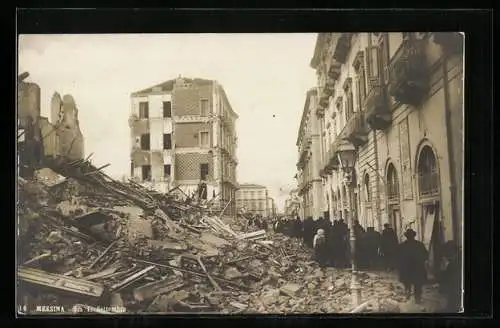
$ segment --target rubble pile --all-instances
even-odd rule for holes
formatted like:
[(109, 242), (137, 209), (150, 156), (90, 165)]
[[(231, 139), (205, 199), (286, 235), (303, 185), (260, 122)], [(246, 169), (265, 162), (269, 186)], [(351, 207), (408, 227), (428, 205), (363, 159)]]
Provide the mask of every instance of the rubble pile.
[(131, 312), (148, 312), (219, 311), (230, 309), (232, 304), (235, 312), (242, 310), (243, 305), (233, 306), (247, 295), (278, 276), (291, 268), (292, 254), (302, 254), (284, 239), (276, 239), (280, 245), (273, 245), (263, 230), (246, 232), (234, 230), (218, 216), (212, 216), (214, 210), (209, 207), (152, 192), (132, 182), (126, 184), (113, 180), (91, 165), (87, 160), (68, 163), (52, 163), (49, 173), (57, 178), (49, 179), (39, 173), (34, 180), (19, 179), (19, 223), (18, 276), (23, 289), (24, 304), (86, 304), (87, 310), (96, 312), (99, 306), (121, 305)]
[[(19, 219), (18, 276), (21, 286), (19, 296), (24, 304), (66, 304), (68, 311), (99, 313), (115, 313), (124, 307), (128, 313), (212, 312), (221, 313), (317, 313), (348, 312), (351, 306), (349, 270), (321, 269), (311, 258), (311, 253), (296, 239), (262, 230), (250, 231), (244, 220), (227, 218), (208, 204), (201, 205), (187, 198), (183, 200), (176, 196), (158, 194), (132, 182), (124, 183), (113, 180), (94, 167), (87, 160), (70, 163), (53, 163), (50, 167), (57, 179), (19, 179)], [(403, 292), (392, 278), (385, 279), (362, 273), (363, 299), (372, 298), (403, 301)], [(372, 311), (371, 305), (364, 308), (364, 312)]]

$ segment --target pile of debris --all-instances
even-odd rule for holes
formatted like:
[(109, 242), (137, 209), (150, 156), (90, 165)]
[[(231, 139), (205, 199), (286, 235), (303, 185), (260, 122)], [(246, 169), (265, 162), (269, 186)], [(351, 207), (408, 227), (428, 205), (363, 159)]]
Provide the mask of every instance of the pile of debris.
[(376, 299), (352, 311), (350, 289), (351, 271), (319, 267), (311, 258), (310, 250), (304, 249), (299, 240), (263, 230), (249, 231), (245, 219), (235, 220), (223, 216), (224, 208), (218, 211), (208, 204), (201, 205), (187, 199), (156, 193), (133, 182), (124, 183), (111, 179), (87, 160), (68, 163), (51, 163), (50, 168), (30, 179), (19, 178), (18, 296), (25, 312), (36, 312), (36, 305), (63, 305), (66, 313), (73, 311), (107, 314), (119, 312), (136, 313), (208, 312), (221, 313), (333, 313), (382, 311), (397, 312), (405, 299), (401, 286), (392, 278), (362, 272), (363, 299)]
[(98, 308), (123, 306), (130, 312), (183, 312), (187, 311), (218, 312), (236, 312), (246, 310), (252, 293), (260, 293), (262, 286), (277, 282), (283, 274), (296, 270), (296, 256), (310, 257), (299, 245), (286, 238), (269, 240), (265, 230), (246, 232), (233, 229), (222, 220), (222, 212), (217, 215), (209, 208), (150, 191), (131, 181), (127, 183), (118, 182), (103, 173), (102, 168), (95, 168), (87, 159), (69, 163), (53, 162), (45, 172), (29, 180), (19, 178), (19, 215), (18, 276), (21, 286), (20, 290), (21, 304), (67, 304), (68, 310), (83, 304), (88, 311), (104, 312)]

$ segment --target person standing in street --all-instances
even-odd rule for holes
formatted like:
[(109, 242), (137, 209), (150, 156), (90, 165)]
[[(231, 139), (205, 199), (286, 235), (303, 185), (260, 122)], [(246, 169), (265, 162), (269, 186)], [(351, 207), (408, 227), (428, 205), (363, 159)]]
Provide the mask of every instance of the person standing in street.
[(326, 239), (325, 235), (325, 231), (322, 229), (318, 229), (317, 232), (313, 238), (313, 247), (314, 251), (315, 259), (322, 268), (326, 267), (327, 258)]
[(413, 288), (416, 304), (421, 303), (422, 289), (427, 280), (426, 264), (428, 259), (428, 252), (422, 242), (415, 240), (416, 232), (409, 228), (404, 234), (406, 240), (399, 245), (399, 254), (398, 263), (399, 279), (404, 285), (406, 295), (409, 299), (412, 294), (412, 290)]
[(366, 259), (366, 263), (369, 269), (378, 269), (379, 259), (380, 235), (377, 231), (375, 231), (374, 227), (367, 227), (367, 230), (365, 234), (364, 243), (364, 250)]
[(381, 251), (383, 259), (385, 269), (389, 271), (395, 269), (395, 261), (396, 251), (398, 243), (398, 239), (395, 232), (391, 227), (390, 224), (386, 223), (382, 232), (381, 241)]

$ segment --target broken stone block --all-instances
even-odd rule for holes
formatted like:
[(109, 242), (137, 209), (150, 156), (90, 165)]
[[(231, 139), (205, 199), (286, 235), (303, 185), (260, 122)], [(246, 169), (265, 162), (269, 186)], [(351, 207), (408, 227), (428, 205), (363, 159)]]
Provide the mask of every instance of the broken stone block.
[(238, 278), (240, 278), (244, 275), (236, 269), (237, 268), (231, 267), (226, 270), (225, 270), (224, 274), (225, 278), (230, 280)]
[(277, 302), (280, 292), (278, 289), (273, 289), (271, 290), (266, 292), (261, 295), (260, 300), (265, 306), (269, 306)]
[(137, 218), (131, 218), (127, 221), (128, 237), (129, 241), (133, 242), (140, 238), (144, 238), (153, 239), (153, 231), (151, 221), (145, 219)]
[(243, 310), (247, 309), (248, 307), (248, 305), (244, 304), (234, 301), (230, 303), (230, 305), (238, 309)]
[(74, 214), (83, 213), (87, 212), (87, 208), (85, 205), (81, 205), (79, 204), (74, 200), (68, 201), (70, 200), (66, 200), (61, 202), (56, 206), (57, 211), (66, 217), (71, 216)]
[(186, 251), (187, 249), (187, 245), (178, 242), (174, 242), (162, 240), (154, 240), (150, 239), (152, 240), (148, 240), (148, 244), (151, 248), (156, 249), (166, 250), (175, 252), (179, 252)]
[(218, 248), (221, 247), (225, 246), (230, 245), (230, 243), (224, 239), (218, 237), (210, 233), (206, 232), (205, 232), (201, 234), (200, 240), (204, 243), (205, 243), (209, 244)]
[(281, 287), (280, 291), (286, 295), (288, 295), (292, 297), (295, 297), (297, 294), (302, 288), (302, 286), (298, 284), (293, 283), (289, 283), (282, 287)]

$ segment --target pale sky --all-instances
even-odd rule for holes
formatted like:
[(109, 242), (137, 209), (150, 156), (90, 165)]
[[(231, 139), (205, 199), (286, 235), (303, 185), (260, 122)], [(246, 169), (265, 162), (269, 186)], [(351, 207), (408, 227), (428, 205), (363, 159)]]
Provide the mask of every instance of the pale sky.
[(239, 116), (236, 126), (238, 138), (238, 158), (237, 177), (239, 183), (254, 183), (266, 185), (281, 211), (289, 190), (295, 186), (294, 175), (296, 171), (297, 154), (296, 139), (307, 90), (316, 84), (315, 72), (309, 65), (314, 49), (316, 34), (161, 34), (97, 35), (24, 35), (19, 38), (19, 72), (27, 71), (31, 74), (28, 80), (39, 84), (41, 88), (42, 116), (50, 117), (50, 100), (54, 92), (73, 95), (79, 110), (80, 127), (84, 136), (86, 155), (93, 153), (92, 160), (96, 166), (112, 163), (106, 170), (107, 174), (117, 177), (130, 174), (130, 135), (128, 121), (131, 109), (130, 93), (182, 75), (189, 78), (215, 79), (224, 87), (232, 107)]

